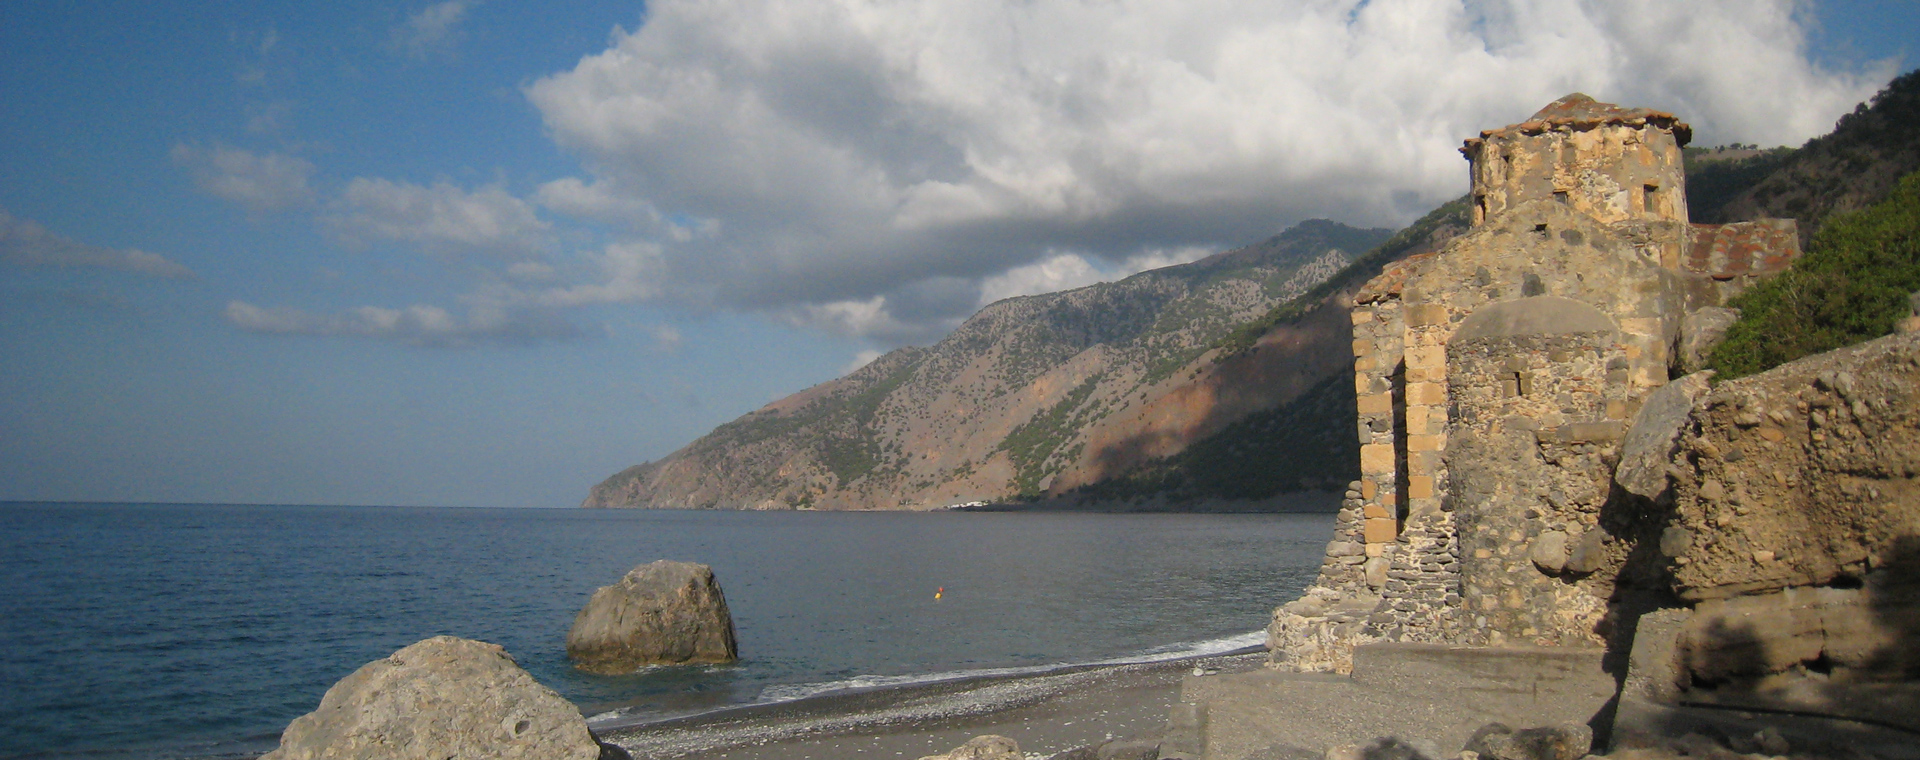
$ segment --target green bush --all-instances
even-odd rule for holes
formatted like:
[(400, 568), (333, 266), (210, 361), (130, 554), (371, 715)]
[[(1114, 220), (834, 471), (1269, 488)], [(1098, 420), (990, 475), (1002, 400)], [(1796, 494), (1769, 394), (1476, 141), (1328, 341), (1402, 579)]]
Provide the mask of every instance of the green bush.
[(1793, 268), (1735, 298), (1730, 305), (1743, 311), (1726, 340), (1711, 353), (1710, 364), (1725, 379), (1756, 373), (1798, 358), (1889, 334), (1898, 320), (1909, 313), (1909, 294), (1920, 289), (1920, 171), (1905, 177), (1885, 200), (1865, 210), (1831, 217), (1817, 234), (1807, 252)]

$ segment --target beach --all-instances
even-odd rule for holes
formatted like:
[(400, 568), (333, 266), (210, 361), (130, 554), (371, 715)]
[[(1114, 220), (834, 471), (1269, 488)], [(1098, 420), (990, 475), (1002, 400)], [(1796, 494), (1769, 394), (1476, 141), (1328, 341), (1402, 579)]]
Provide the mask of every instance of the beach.
[(945, 752), (985, 733), (1012, 737), (1029, 756), (1047, 756), (1116, 739), (1159, 736), (1180, 694), (1182, 679), (1198, 670), (1209, 675), (1240, 672), (1260, 667), (1265, 652), (1244, 650), (1224, 655), (1125, 665), (1075, 668), (1033, 675), (976, 679), (823, 695), (777, 704), (737, 708), (694, 717), (637, 725), (602, 722), (593, 726), (603, 739), (627, 749), (636, 760), (687, 758), (694, 760), (801, 760), (833, 758), (916, 758)]

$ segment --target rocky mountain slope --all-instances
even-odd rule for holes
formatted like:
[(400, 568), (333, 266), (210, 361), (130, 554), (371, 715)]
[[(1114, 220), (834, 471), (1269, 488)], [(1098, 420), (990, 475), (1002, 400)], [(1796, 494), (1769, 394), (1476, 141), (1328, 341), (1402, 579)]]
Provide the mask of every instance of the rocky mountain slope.
[[(1334, 376), (1346, 369), (1342, 350), (1348, 331), (1344, 313), (1274, 315), (1288, 304), (1329, 298), (1328, 283), (1388, 237), (1390, 230), (1364, 230), (1319, 220), (1302, 223), (1267, 242), (1073, 291), (1008, 299), (989, 305), (933, 347), (899, 349), (848, 375), (782, 399), (725, 425), (660, 461), (630, 467), (594, 487), (583, 507), (925, 509), (973, 501), (1031, 500), (1079, 495), (1150, 471), (1163, 473), (1141, 483), (1159, 490), (1176, 457), (1197, 443), (1229, 448), (1255, 428), (1265, 432), (1319, 405), (1340, 403)], [(1322, 470), (1240, 484), (1231, 497), (1248, 498), (1345, 482), (1347, 474)], [(1130, 498), (1148, 489), (1110, 486), (1105, 497)], [(1264, 323), (1268, 328), (1256, 341), (1244, 333), (1247, 326)], [(1193, 498), (1228, 495), (1192, 490)]]
[(1812, 139), (1798, 149), (1769, 151), (1739, 160), (1699, 164), (1688, 162), (1689, 209), (1692, 222), (1725, 223), (1771, 217), (1796, 219), (1805, 247), (1830, 215), (1863, 209), (1886, 197), (1902, 177), (1920, 169), (1920, 70), (1900, 75), (1870, 101), (1839, 120), (1832, 133)]

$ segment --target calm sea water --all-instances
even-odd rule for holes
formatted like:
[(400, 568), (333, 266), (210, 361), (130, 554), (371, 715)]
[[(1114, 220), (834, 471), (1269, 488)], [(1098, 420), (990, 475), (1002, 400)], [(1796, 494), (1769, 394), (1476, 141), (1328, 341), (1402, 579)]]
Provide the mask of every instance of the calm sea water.
[[(0, 503), (0, 758), (80, 757), (117, 758), (245, 757), (270, 749), (288, 721), (314, 708), (326, 688), (361, 665), (429, 635), (450, 634), (500, 643), (536, 677), (594, 715), (667, 716), (848, 686), (884, 685), (977, 670), (1038, 667), (1256, 644), (1272, 607), (1297, 595), (1316, 571), (1331, 519), (1328, 515), (878, 514)], [(665, 557), (713, 565), (734, 614), (742, 659), (738, 665), (660, 669), (625, 677), (591, 677), (568, 668), (563, 640), (574, 615), (596, 587), (613, 582), (633, 565)]]

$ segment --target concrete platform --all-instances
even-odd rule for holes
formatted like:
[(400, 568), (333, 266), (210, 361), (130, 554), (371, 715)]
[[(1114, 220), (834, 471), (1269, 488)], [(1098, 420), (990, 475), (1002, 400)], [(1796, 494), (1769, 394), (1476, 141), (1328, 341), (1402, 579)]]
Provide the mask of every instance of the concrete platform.
[(1184, 678), (1181, 701), (1198, 705), (1204, 713), (1202, 757), (1206, 760), (1274, 760), (1322, 756), (1328, 748), (1390, 735), (1449, 755), (1457, 753), (1480, 725), (1498, 721), (1516, 728), (1571, 723), (1589, 724), (1597, 737), (1607, 737), (1616, 680), (1602, 670), (1600, 649), (1478, 648), (1384, 643), (1356, 647), (1354, 676), (1264, 670), (1235, 674)]

